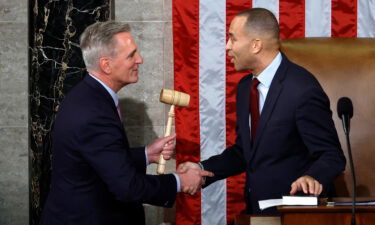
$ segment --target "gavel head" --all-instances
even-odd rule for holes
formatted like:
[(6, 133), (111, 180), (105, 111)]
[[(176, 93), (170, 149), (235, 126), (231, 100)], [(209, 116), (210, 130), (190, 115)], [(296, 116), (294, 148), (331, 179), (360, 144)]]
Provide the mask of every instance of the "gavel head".
[(183, 107), (187, 107), (189, 105), (190, 99), (190, 95), (185, 93), (173, 90), (167, 89), (162, 89), (160, 95), (160, 101), (164, 103), (174, 105)]

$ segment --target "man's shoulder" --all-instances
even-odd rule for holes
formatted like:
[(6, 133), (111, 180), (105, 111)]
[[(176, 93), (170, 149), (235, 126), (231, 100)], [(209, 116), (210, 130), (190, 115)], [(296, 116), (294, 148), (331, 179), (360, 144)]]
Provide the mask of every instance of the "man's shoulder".
[(70, 118), (70, 120), (82, 120), (82, 118), (86, 118), (94, 116), (99, 114), (104, 113), (111, 109), (111, 102), (104, 95), (101, 91), (92, 87), (82, 80), (74, 87), (68, 92), (64, 99), (59, 106), (58, 115), (63, 116), (63, 118)]
[(297, 85), (306, 87), (307, 86), (320, 84), (314, 74), (304, 67), (291, 61), (287, 60), (286, 63), (286, 71), (287, 75), (286, 77), (287, 82), (291, 82)]

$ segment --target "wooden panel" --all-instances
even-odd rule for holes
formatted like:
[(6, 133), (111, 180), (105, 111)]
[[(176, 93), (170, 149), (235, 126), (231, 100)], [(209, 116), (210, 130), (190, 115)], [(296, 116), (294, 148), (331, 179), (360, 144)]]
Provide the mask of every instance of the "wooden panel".
[[(278, 209), (282, 214), (282, 219), (283, 225), (317, 225), (315, 224), (324, 225), (351, 225), (351, 207), (347, 206), (341, 206), (331, 207), (323, 206), (309, 207), (311, 206), (299, 207), (292, 206), (288, 207), (284, 206), (285, 207), (278, 207)], [(375, 225), (375, 206), (367, 206), (365, 207), (358, 207), (356, 212), (356, 225)]]

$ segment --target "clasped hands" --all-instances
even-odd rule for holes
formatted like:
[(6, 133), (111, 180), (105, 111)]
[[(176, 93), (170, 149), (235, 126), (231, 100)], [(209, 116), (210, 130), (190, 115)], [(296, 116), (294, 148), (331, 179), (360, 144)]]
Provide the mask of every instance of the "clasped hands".
[[(200, 189), (203, 184), (204, 186), (205, 177), (211, 177), (215, 175), (211, 172), (202, 170), (198, 163), (186, 162), (179, 165), (177, 169), (176, 173), (180, 179), (181, 191), (192, 195), (196, 193)], [(147, 156), (150, 163), (158, 163), (159, 157), (161, 153), (164, 159), (169, 160), (172, 156), (174, 152), (176, 134), (169, 136), (157, 139), (146, 147), (147, 151)]]
[(203, 170), (199, 164), (191, 162), (186, 162), (181, 164), (180, 164), (177, 169), (177, 173), (180, 179), (181, 183), (181, 191), (185, 193), (187, 193), (191, 195), (195, 194), (201, 187), (205, 182), (205, 177), (213, 177), (214, 175), (213, 173), (209, 171)]

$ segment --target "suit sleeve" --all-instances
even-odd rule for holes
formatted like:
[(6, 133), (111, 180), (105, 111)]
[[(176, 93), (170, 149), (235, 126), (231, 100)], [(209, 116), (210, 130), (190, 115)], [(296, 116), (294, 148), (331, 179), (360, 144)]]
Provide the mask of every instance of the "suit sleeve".
[(170, 207), (173, 205), (175, 199), (177, 182), (173, 174), (165, 175), (147, 175), (138, 169), (141, 165), (145, 166), (145, 163), (136, 163), (145, 153), (140, 149), (133, 149), (133, 151), (141, 151), (131, 153), (124, 141), (123, 133), (122, 129), (118, 123), (110, 117), (104, 114), (93, 113), (96, 117), (88, 118), (79, 129), (79, 140), (81, 147), (80, 152), (82, 156), (92, 167), (96, 172), (100, 178), (107, 186), (110, 192), (112, 192), (117, 200), (129, 202), (148, 203), (161, 206)]
[(201, 163), (205, 170), (210, 171), (214, 173), (214, 177), (207, 177), (205, 186), (207, 186), (215, 181), (219, 180), (245, 172), (246, 166), (244, 158), (242, 152), (242, 148), (236, 144), (226, 149), (220, 155), (213, 156), (206, 160), (201, 162)]
[(207, 160), (201, 162), (201, 163), (205, 170), (213, 172), (215, 176), (206, 178), (206, 186), (218, 180), (224, 179), (228, 177), (236, 175), (246, 171), (246, 163), (245, 158), (243, 152), (241, 132), (239, 130), (239, 121), (238, 121), (240, 109), (242, 106), (238, 103), (240, 102), (241, 92), (244, 92), (245, 86), (248, 85), (251, 76), (245, 76), (240, 81), (237, 89), (236, 98), (236, 106), (237, 120), (236, 131), (237, 135), (235, 144), (227, 148), (220, 154), (212, 157)]
[(137, 171), (145, 174), (146, 172), (146, 160), (145, 151), (145, 147), (136, 147), (134, 148), (130, 148), (129, 154), (130, 154), (132, 161), (133, 162), (135, 167), (136, 167)]
[(297, 128), (305, 145), (306, 145), (314, 161), (304, 175), (309, 175), (323, 184), (323, 188), (329, 186), (339, 173), (340, 173), (344, 170), (346, 161), (344, 156), (332, 118), (332, 113), (330, 109), (329, 99), (319, 85), (316, 85), (305, 91), (297, 108), (296, 113), (296, 120)]

